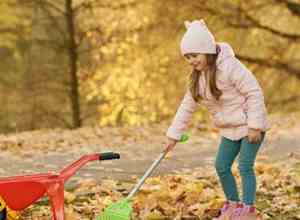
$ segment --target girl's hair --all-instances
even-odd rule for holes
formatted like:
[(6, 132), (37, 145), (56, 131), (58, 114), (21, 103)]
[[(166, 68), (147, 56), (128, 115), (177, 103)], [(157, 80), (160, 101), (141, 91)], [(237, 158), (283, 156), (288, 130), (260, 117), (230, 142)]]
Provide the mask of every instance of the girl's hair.
[[(208, 67), (209, 65), (208, 71), (205, 72), (205, 77), (207, 82), (208, 80), (208, 85), (211, 93), (216, 100), (220, 100), (219, 99), (222, 94), (221, 90), (218, 89), (216, 84), (217, 76), (217, 65), (216, 67), (217, 54), (206, 54), (207, 61)], [(199, 102), (201, 98), (199, 94), (199, 79), (201, 72), (194, 69), (190, 75), (189, 82), (189, 88), (193, 98), (196, 102)]]

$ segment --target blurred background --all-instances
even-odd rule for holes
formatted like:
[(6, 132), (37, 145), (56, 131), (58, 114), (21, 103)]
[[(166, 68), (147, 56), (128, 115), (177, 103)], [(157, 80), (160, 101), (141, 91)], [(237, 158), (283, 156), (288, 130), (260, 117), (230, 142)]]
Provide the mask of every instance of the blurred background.
[[(180, 54), (179, 43), (185, 29), (183, 24), (185, 20), (203, 19), (218, 41), (225, 41), (231, 44), (238, 58), (253, 71), (264, 91), (267, 106), (269, 113), (279, 113), (283, 115), (300, 111), (300, 0), (284, 0), (212, 0), (98, 0), (0, 0), (0, 13), (0, 133), (6, 133), (47, 128), (76, 128), (87, 125), (114, 126), (150, 124), (172, 119), (185, 91), (188, 74), (192, 71)], [(206, 109), (201, 107), (194, 117), (203, 122), (209, 121)]]

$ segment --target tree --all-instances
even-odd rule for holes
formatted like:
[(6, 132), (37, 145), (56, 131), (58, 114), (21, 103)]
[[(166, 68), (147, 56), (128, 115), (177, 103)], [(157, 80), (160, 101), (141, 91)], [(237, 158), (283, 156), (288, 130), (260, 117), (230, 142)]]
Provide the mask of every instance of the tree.
[[(119, 31), (111, 33), (105, 31), (104, 28), (106, 28), (103, 23), (100, 22), (100, 17), (94, 12), (99, 11), (106, 11), (105, 13), (115, 10), (123, 10), (127, 7), (132, 7), (137, 3), (134, 1), (121, 3), (113, 2), (115, 3), (95, 1), (80, 1), (66, 0), (58, 2), (56, 1), (46, 0), (48, 1), (32, 1), (31, 3), (38, 6), (41, 12), (40, 16), (45, 18), (47, 22), (39, 21), (47, 26), (51, 26), (55, 31), (44, 36), (40, 34), (36, 36), (35, 42), (54, 51), (60, 56), (65, 55), (67, 64), (65, 67), (69, 74), (69, 78), (66, 80), (69, 93), (71, 109), (72, 111), (72, 128), (80, 127), (85, 116), (82, 115), (81, 109), (82, 103), (80, 91), (80, 87), (87, 75), (91, 75), (93, 71), (95, 71), (97, 64), (92, 63), (94, 60), (89, 59), (94, 56), (95, 52), (100, 54), (100, 50), (95, 50), (99, 43), (95, 44), (92, 41), (96, 39), (100, 41), (101, 48), (113, 41), (116, 34), (125, 35)], [(96, 62), (102, 63), (101, 59)], [(101, 104), (101, 100), (96, 102)], [(57, 117), (61, 117), (58, 113)]]

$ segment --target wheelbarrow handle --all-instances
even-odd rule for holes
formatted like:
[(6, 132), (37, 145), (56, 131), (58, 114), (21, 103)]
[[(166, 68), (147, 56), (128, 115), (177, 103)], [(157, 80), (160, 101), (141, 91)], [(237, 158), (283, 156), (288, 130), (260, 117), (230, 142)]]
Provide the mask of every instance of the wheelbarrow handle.
[(107, 160), (120, 159), (120, 155), (119, 153), (109, 152), (103, 152), (105, 153), (100, 153), (99, 156), (99, 160)]

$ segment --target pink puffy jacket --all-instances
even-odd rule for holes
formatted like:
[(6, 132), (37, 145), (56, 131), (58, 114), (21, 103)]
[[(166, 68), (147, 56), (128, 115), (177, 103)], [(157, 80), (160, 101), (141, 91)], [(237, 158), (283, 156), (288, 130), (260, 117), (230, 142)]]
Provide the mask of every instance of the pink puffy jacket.
[[(259, 129), (265, 131), (269, 128), (269, 124), (267, 120), (267, 115), (262, 90), (253, 74), (236, 58), (230, 45), (226, 43), (217, 43), (220, 50), (217, 60), (217, 87), (222, 91), (222, 95), (218, 101), (213, 98), (207, 86), (204, 74), (201, 74), (199, 81), (199, 92), (202, 99), (201, 103), (204, 104), (212, 115), (215, 126), (219, 128), (221, 135), (232, 140), (238, 140), (246, 136), (249, 128)], [(179, 140), (181, 136), (185, 131), (193, 113), (197, 108), (198, 104), (193, 99), (189, 90), (188, 89), (179, 107), (171, 125), (167, 131), (167, 136), (174, 139)]]

